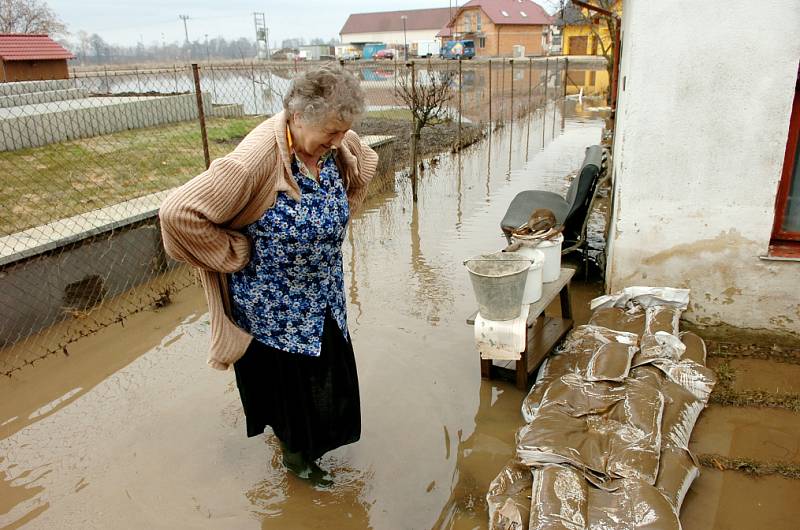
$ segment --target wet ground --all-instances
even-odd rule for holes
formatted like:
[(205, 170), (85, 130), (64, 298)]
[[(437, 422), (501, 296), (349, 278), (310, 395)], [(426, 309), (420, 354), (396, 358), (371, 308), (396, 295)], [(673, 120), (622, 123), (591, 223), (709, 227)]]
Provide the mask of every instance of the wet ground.
[[(712, 404), (701, 415), (693, 433), (690, 448), (704, 464), (699, 478), (695, 481), (684, 502), (681, 518), (684, 530), (725, 529), (796, 529), (800, 518), (800, 441), (800, 350), (784, 351), (769, 344), (742, 349), (729, 344), (710, 347), (708, 365), (717, 372), (720, 380), (711, 399)], [(738, 403), (745, 406), (734, 406), (729, 403)]]
[[(195, 528), (200, 529), (310, 528), (374, 528), (378, 529), (485, 528), (487, 519), (484, 497), (489, 483), (513, 452), (515, 431), (522, 423), (519, 408), (523, 395), (511, 383), (480, 381), (478, 357), (465, 318), (474, 308), (473, 294), (461, 262), (466, 257), (504, 245), (497, 226), (509, 201), (520, 190), (534, 188), (563, 192), (567, 176), (579, 166), (585, 146), (599, 142), (603, 119), (569, 100), (564, 111), (550, 108), (544, 125), (541, 111), (528, 123), (516, 123), (457, 155), (442, 155), (421, 176), (419, 204), (413, 206), (405, 179), (370, 200), (364, 212), (354, 219), (344, 247), (349, 317), (361, 383), (363, 430), (361, 441), (327, 454), (320, 464), (334, 476), (334, 487), (320, 489), (285, 473), (274, 435), (246, 439), (243, 418), (232, 372), (218, 372), (205, 367), (208, 322), (201, 291), (194, 286), (175, 294), (167, 307), (139, 314), (73, 344), (68, 355), (48, 357), (0, 379), (0, 528), (61, 529)], [(799, 516), (800, 481), (773, 474), (759, 478), (706, 467), (685, 500), (683, 528), (792, 528)], [(702, 454), (798, 461), (797, 414), (782, 408), (748, 408), (713, 405), (700, 416), (692, 448)], [(731, 385), (738, 390), (749, 388), (797, 392), (796, 365), (741, 358), (731, 364), (739, 375)], [(589, 318), (586, 302), (603, 288), (597, 283), (575, 285), (573, 303), (579, 323)]]
[[(566, 115), (550, 108), (543, 128), (541, 111), (527, 123), (516, 123), (457, 155), (444, 154), (422, 174), (417, 206), (412, 204), (407, 180), (373, 198), (352, 225), (344, 247), (349, 316), (361, 383), (363, 430), (361, 441), (327, 454), (320, 464), (334, 476), (334, 487), (320, 490), (287, 474), (281, 464), (276, 439), (270, 434), (248, 440), (232, 372), (218, 372), (205, 367), (208, 322), (201, 293), (194, 287), (175, 294), (167, 307), (138, 315), (75, 343), (67, 356), (51, 356), (0, 380), (0, 528), (318, 528), (473, 528), (486, 526), (484, 495), (490, 481), (512, 453), (522, 394), (509, 383), (480, 381), (478, 357), (465, 319), (474, 308), (474, 297), (461, 261), (474, 254), (503, 247), (498, 224), (508, 203), (519, 190), (534, 188), (562, 191), (565, 177), (579, 167), (585, 147), (600, 140), (602, 120), (568, 102)], [(585, 298), (600, 291), (596, 285)]]

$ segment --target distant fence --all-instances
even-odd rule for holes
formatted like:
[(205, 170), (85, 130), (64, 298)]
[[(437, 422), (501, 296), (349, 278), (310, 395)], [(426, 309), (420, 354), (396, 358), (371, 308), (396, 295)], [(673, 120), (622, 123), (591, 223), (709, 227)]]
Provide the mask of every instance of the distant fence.
[[(257, 124), (282, 109), (282, 99), (295, 75), (315, 65), (308, 63), (267, 64), (257, 63), (233, 66), (199, 65), (152, 69), (106, 69), (77, 74), (67, 80), (0, 84), (0, 173), (5, 177), (0, 196), (0, 374), (10, 374), (44, 356), (66, 352), (74, 340), (148, 307), (167, 304), (171, 294), (193, 283), (192, 273), (164, 258), (155, 219), (156, 210), (168, 191), (203, 171), (208, 161), (228, 153)], [(407, 135), (412, 117), (398, 94), (397, 85), (410, 82), (412, 68), (418, 84), (446, 71), (453, 80), (453, 95), (447, 112), (448, 120), (480, 127), (516, 119), (582, 87), (571, 76), (572, 67), (564, 58), (475, 61), (358, 62), (343, 65), (361, 80), (369, 108), (356, 130), (370, 134)], [(597, 63), (573, 72), (593, 71), (602, 76), (605, 66)]]

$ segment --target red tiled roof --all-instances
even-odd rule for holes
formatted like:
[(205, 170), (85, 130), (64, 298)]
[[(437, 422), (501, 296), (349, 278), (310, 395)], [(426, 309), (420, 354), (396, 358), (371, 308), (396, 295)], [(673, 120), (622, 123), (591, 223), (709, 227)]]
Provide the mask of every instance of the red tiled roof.
[(6, 61), (27, 60), (70, 59), (74, 57), (73, 54), (51, 39), (45, 34), (0, 34), (0, 58)]
[(449, 25), (444, 27), (437, 33), (436, 37), (448, 37), (452, 36), (452, 31)]
[(549, 25), (553, 23), (552, 17), (540, 6), (532, 0), (471, 0), (462, 6), (457, 13), (461, 13), (465, 9), (480, 7), (483, 11), (491, 20), (496, 25), (508, 24), (521, 25)]
[[(446, 7), (440, 8), (368, 13), (351, 14), (340, 31), (339, 34), (370, 33), (396, 31), (403, 31), (403, 23), (402, 16), (406, 16), (406, 30), (438, 30), (450, 22), (451, 9)], [(451, 14), (455, 15), (457, 9), (453, 9)]]

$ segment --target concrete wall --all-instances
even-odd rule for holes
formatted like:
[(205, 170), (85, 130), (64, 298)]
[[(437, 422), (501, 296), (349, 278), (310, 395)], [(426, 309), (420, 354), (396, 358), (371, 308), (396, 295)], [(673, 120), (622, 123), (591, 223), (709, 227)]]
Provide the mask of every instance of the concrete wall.
[(800, 262), (765, 261), (775, 213), (775, 200), (782, 167), (800, 51), (800, 14), (796, 0), (775, 0), (756, 5), (749, 0), (730, 0), (721, 5), (717, 2), (625, 0), (619, 108), (615, 140), (614, 172), (615, 188), (606, 286), (612, 291), (631, 285), (661, 285), (692, 288), (692, 304), (685, 318), (700, 325), (723, 325), (800, 334)]
[(18, 106), (76, 99), (87, 97), (89, 93), (88, 89), (70, 88), (60, 90), (40, 91), (22, 94), (18, 94), (6, 96), (0, 96), (0, 108), (9, 108)]
[(1, 268), (0, 276), (0, 345), (10, 344), (62, 320), (69, 315), (69, 309), (84, 310), (100, 297), (110, 298), (151, 279), (160, 271), (175, 264), (164, 255), (157, 219), (153, 218), (142, 225), (125, 228), (89, 239), (72, 248), (68, 247), (50, 255), (46, 254)]
[(20, 94), (26, 94), (35, 92), (39, 92), (70, 89), (75, 87), (73, 80), (47, 80), (43, 81), (28, 81), (0, 83), (0, 96), (8, 96)]
[[(49, 104), (43, 109), (37, 109), (24, 115), (16, 115), (13, 109), (8, 109), (8, 117), (0, 120), (0, 151), (11, 150), (41, 146), (64, 141), (177, 122), (195, 120), (198, 116), (195, 94), (172, 96), (122, 98), (118, 97), (79, 99), (82, 105), (69, 108), (71, 102), (58, 102)], [(204, 111), (211, 116), (212, 107), (210, 95), (204, 94)], [(83, 106), (89, 101), (95, 106)]]

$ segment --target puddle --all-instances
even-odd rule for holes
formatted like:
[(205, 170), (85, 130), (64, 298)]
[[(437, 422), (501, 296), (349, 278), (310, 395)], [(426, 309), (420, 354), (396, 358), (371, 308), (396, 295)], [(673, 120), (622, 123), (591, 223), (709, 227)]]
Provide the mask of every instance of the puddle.
[[(586, 146), (599, 142), (603, 124), (600, 114), (583, 110), (578, 101), (567, 100), (503, 129), (458, 155), (443, 155), (421, 175), (418, 204), (412, 205), (410, 183), (404, 179), (369, 201), (363, 213), (353, 221), (344, 246), (345, 279), (349, 294), (349, 320), (361, 382), (363, 439), (326, 455), (320, 465), (334, 474), (334, 487), (322, 490), (286, 475), (276, 455), (276, 441), (270, 434), (247, 440), (232, 372), (221, 373), (205, 367), (208, 318), (186, 319), (203, 304), (201, 292), (193, 286), (173, 296), (173, 303), (157, 312), (144, 313), (75, 343), (68, 357), (48, 358), (0, 380), (0, 478), (0, 527), (51, 528), (332, 528), (485, 528), (487, 519), (484, 495), (489, 483), (513, 452), (515, 431), (522, 423), (519, 409), (523, 395), (509, 383), (481, 381), (478, 357), (465, 319), (476, 306), (462, 259), (505, 246), (498, 224), (515, 193), (532, 188), (563, 192), (565, 176), (579, 167)], [(598, 286), (589, 286), (573, 297), (594, 295)], [(577, 319), (585, 318), (586, 309), (575, 302)]]

